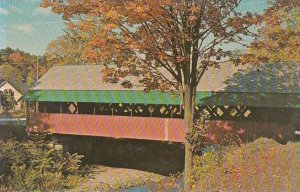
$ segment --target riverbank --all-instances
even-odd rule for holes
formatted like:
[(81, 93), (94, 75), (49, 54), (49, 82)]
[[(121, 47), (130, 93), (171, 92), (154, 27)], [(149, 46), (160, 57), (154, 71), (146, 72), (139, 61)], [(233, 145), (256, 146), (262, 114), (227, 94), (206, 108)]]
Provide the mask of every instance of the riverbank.
[[(85, 156), (82, 164), (82, 168), (79, 172), (79, 177), (73, 177), (73, 175), (69, 178), (62, 191), (84, 192), (85, 191), (109, 191), (113, 192), (120, 191), (144, 191), (154, 191), (149, 189), (163, 184), (166, 180), (170, 179), (169, 175), (182, 171), (183, 160), (182, 151), (182, 145), (148, 141), (126, 140), (111, 139), (105, 138), (64, 136), (56, 137), (54, 139), (59, 139), (62, 143), (66, 152), (82, 154)], [(26, 141), (28, 138), (25, 127), (19, 126), (3, 125), (1, 129), (0, 139), (7, 140), (11, 138), (15, 138), (21, 142)], [(3, 187), (3, 191), (10, 191)]]
[(117, 191), (128, 188), (136, 186), (140, 186), (149, 183), (156, 183), (163, 180), (168, 177), (157, 174), (145, 171), (138, 170), (125, 168), (121, 168), (109, 167), (98, 165), (94, 165), (90, 167), (89, 174), (79, 183), (77, 188), (70, 190), (72, 192), (84, 192), (99, 191), (103, 192), (108, 191)]

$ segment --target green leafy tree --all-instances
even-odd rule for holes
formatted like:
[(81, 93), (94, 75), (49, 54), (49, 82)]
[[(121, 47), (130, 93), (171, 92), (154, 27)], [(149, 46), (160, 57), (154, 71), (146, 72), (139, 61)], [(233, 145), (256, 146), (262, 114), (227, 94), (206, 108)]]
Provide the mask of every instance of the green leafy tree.
[(48, 45), (45, 55), (48, 65), (52, 66), (55, 65), (59, 65), (78, 64), (86, 64), (86, 60), (83, 57), (83, 44), (80, 40), (80, 39), (73, 35), (69, 34), (58, 38), (55, 40), (51, 41)]
[(0, 141), (0, 162), (2, 167), (0, 171), (0, 185), (5, 186), (12, 191), (60, 191), (68, 187), (72, 187), (68, 185), (71, 178), (75, 179), (77, 176), (77, 181), (79, 181), (78, 173), (83, 156), (75, 154), (71, 154), (54, 150), (50, 143), (45, 138), (46, 134), (38, 134), (32, 136), (31, 140), (21, 141), (17, 141), (13, 139), (10, 139), (6, 141)]
[(45, 56), (39, 56), (33, 55), (17, 49), (17, 50), (12, 49), (8, 47), (4, 49), (0, 49), (0, 67), (2, 68), (3, 74), (3, 78), (8, 81), (10, 82), (14, 82), (18, 84), (20, 84), (28, 80), (27, 84), (32, 84), (32, 82), (36, 80), (37, 74), (37, 61), (39, 61), (39, 76), (43, 75), (48, 69), (49, 68), (46, 61)]
[(26, 82), (28, 87), (32, 86), (35, 81), (34, 74), (32, 70), (31, 69), (27, 76)]
[(300, 1), (286, 0), (287, 1), (280, 0), (271, 7), (272, 8), (267, 9), (259, 23), (258, 28), (258, 32), (257, 37), (251, 44), (248, 50), (247, 54), (244, 55), (243, 62), (248, 63), (256, 64), (263, 63), (291, 63), (300, 62)]
[(14, 97), (14, 92), (10, 89), (5, 89), (4, 91), (0, 93), (2, 97), (1, 98), (1, 103), (3, 107), (5, 112), (8, 113), (11, 109), (12, 111), (17, 103)]
[(4, 79), (9, 82), (21, 82), (22, 80), (22, 74), (21, 70), (16, 67), (14, 67), (8, 64), (4, 64), (2, 67), (2, 73), (3, 79)]

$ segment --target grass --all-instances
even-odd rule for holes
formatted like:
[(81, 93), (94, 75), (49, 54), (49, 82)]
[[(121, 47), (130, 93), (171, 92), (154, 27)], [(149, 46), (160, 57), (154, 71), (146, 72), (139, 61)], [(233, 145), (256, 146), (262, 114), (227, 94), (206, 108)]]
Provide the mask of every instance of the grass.
[(194, 191), (265, 191), (269, 192), (282, 191), (297, 191), (300, 187), (300, 147), (299, 143), (289, 143), (286, 145), (279, 144), (272, 140), (263, 138), (257, 140), (254, 142), (243, 145), (240, 147), (230, 147), (214, 150), (207, 152), (202, 156), (195, 159), (195, 164), (194, 171), (195, 175), (194, 179)]
[[(202, 157), (198, 156), (195, 160), (193, 184), (193, 191), (201, 191), (206, 192), (217, 191), (215, 192), (228, 191), (232, 192), (239, 191), (249, 191), (276, 192), (287, 191), (296, 192), (300, 187), (300, 143), (289, 143), (286, 145), (282, 145), (272, 140), (263, 138), (251, 143), (242, 145), (241, 147), (231, 146), (224, 147), (224, 146), (215, 147), (207, 151)], [(155, 191), (159, 192), (170, 191), (182, 191), (183, 182), (182, 181), (182, 174), (177, 174), (155, 182), (136, 179), (134, 183), (128, 183), (120, 185), (113, 185), (101, 186), (102, 190), (122, 189), (129, 188), (126, 192), (131, 190), (132, 186), (141, 186), (141, 188), (132, 188), (137, 191)]]

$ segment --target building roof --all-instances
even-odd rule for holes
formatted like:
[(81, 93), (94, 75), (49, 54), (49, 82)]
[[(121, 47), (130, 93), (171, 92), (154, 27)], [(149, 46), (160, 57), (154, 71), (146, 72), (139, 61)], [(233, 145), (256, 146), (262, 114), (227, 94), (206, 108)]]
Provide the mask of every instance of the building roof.
[(7, 81), (3, 79), (0, 79), (0, 88), (5, 84), (7, 83), (14, 88), (21, 94), (23, 94), (27, 92), (28, 88), (27, 84), (25, 83), (27, 82), (19, 82)]
[(6, 80), (0, 79), (0, 88), (2, 85), (5, 81)]
[[(259, 71), (254, 66), (247, 67), (243, 66), (241, 67), (237, 67), (228, 64), (218, 69), (209, 69), (204, 75), (197, 89), (199, 91), (213, 91), (236, 92), (247, 92), (254, 93), (252, 92), (267, 93), (300, 93), (300, 65), (298, 64), (281, 65), (269, 64), (260, 66)], [(43, 76), (39, 79), (37, 83), (31, 90), (128, 90), (128, 89), (119, 84), (105, 83), (102, 80), (102, 75), (101, 71), (103, 67), (99, 65), (72, 65), (68, 66), (54, 66)], [(129, 77), (128, 80), (132, 81), (134, 84), (138, 84), (136, 78)], [(136, 86), (129, 90), (143, 90), (143, 87), (136, 87)]]
[[(228, 64), (218, 69), (210, 69), (205, 74), (197, 89), (198, 93), (196, 99), (198, 103), (217, 104), (223, 105), (228, 104), (260, 106), (296, 106), (300, 105), (300, 64), (282, 65), (276, 64), (261, 65), (258, 71), (253, 65), (248, 67), (244, 66), (237, 67)], [(171, 93), (164, 93), (156, 91), (152, 91), (148, 93), (143, 92), (143, 87), (135, 87), (129, 90), (119, 84), (103, 83), (102, 78), (101, 71), (104, 67), (97, 65), (74, 65), (70, 66), (55, 66), (48, 71), (27, 94), (24, 98), (26, 100), (51, 101), (60, 101), (64, 102), (71, 101), (83, 102), (124, 103), (173, 104), (181, 104), (179, 96)], [(266, 102), (267, 98), (271, 98), (270, 102)], [(137, 82), (133, 77), (130, 81)], [(281, 101), (278, 97), (282, 97)]]
[[(66, 66), (56, 66), (52, 67), (49, 71), (40, 78), (36, 84), (31, 90), (128, 90), (119, 84), (103, 83), (102, 78), (102, 72), (103, 66), (97, 65), (68, 65)], [(134, 90), (141, 90), (143, 89), (135, 87)]]
[(254, 93), (252, 92), (261, 93), (281, 93), (300, 94), (300, 63), (291, 63), (289, 64), (267, 64), (259, 66), (259, 68), (249, 67), (246, 69), (240, 69), (235, 72), (231, 78), (227, 78), (224, 82), (225, 85), (224, 90), (226, 92), (247, 92)]
[(29, 87), (26, 82), (18, 82), (10, 81), (9, 83), (22, 94), (26, 93), (29, 88)]
[[(137, 90), (129, 91), (124, 90), (118, 91), (111, 90), (97, 91), (77, 91), (79, 90), (71, 91), (56, 90), (44, 91), (37, 90), (27, 92), (23, 99), (29, 101), (54, 102), (80, 102), (103, 103), (121, 103), (144, 104), (157, 104), (180, 105), (182, 104), (179, 96), (171, 93), (165, 93), (157, 91), (153, 91), (146, 93)], [(268, 93), (243, 93), (209, 92), (202, 91), (204, 92), (197, 92), (196, 101), (197, 104), (217, 106), (230, 105), (239, 106), (274, 107), (279, 107), (300, 108), (300, 94)]]
[[(43, 76), (39, 80), (32, 90), (113, 90), (117, 91), (124, 90), (130, 90), (126, 88), (119, 84), (105, 83), (102, 80), (102, 75), (101, 71), (104, 67), (100, 65), (68, 65), (66, 66), (54, 66)], [(210, 69), (204, 76), (201, 82), (198, 87), (198, 91), (221, 91), (226, 86), (223, 81), (227, 78), (233, 75), (234, 72), (242, 68), (240, 67), (238, 68), (232, 65), (228, 66), (223, 66), (221, 71), (217, 69)], [(134, 83), (133, 84), (137, 85), (138, 81), (136, 77), (128, 77), (127, 79)], [(134, 86), (131, 90), (142, 90), (145, 88), (138, 86)]]

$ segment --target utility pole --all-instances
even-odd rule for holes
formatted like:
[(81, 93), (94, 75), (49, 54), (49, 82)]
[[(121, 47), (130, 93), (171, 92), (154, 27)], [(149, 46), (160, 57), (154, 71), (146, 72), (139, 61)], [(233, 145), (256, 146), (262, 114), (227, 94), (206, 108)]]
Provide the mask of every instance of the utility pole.
[(36, 79), (38, 82), (39, 76), (39, 60), (37, 58), (36, 67), (36, 77), (37, 75)]

